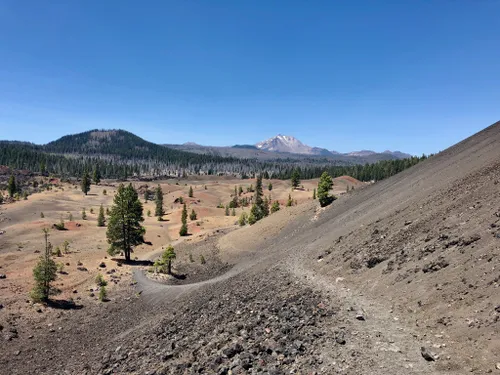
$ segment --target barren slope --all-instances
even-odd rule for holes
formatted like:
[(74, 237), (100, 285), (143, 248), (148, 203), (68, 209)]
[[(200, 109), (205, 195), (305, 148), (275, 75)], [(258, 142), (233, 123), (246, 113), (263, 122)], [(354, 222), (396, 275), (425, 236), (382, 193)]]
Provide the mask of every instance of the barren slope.
[[(65, 315), (60, 331), (35, 337), (37, 344), (15, 343), (5, 350), (32, 358), (31, 362), (23, 362), (7, 355), (0, 356), (0, 365), (10, 373), (42, 373), (175, 374), (198, 373), (217, 374), (292, 373), (387, 374), (484, 373), (496, 371), (500, 346), (498, 342), (500, 301), (498, 296), (500, 242), (498, 226), (500, 222), (500, 122), (446, 151), (394, 177), (343, 196), (327, 209), (318, 209), (314, 202), (278, 212), (253, 226), (239, 229), (221, 237), (217, 247), (222, 259), (235, 265), (227, 274), (214, 281), (182, 286), (152, 284), (139, 278), (140, 298), (117, 298), (101, 310), (77, 311)], [(422, 346), (441, 356), (434, 362), (427, 362), (419, 353)]]

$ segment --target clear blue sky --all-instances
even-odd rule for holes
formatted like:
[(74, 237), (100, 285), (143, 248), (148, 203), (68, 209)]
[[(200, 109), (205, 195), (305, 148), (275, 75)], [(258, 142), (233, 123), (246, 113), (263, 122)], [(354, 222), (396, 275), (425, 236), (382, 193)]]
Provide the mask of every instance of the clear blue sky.
[(396, 149), (416, 154), (437, 152), (500, 119), (500, 2), (492, 0), (378, 1), (206, 0), (153, 1), (95, 0), (47, 1), (1, 0), (0, 5), (0, 139), (15, 139), (44, 143), (66, 134), (97, 128), (123, 128), (156, 143), (180, 143), (191, 141), (203, 144), (226, 145), (256, 142), (279, 133), (293, 135), (308, 144), (344, 152), (361, 149)]

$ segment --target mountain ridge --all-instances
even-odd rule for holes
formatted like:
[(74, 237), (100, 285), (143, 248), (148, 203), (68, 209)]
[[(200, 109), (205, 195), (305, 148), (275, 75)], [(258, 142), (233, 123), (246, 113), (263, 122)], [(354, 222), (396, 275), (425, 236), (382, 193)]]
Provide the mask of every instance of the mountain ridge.
[(399, 151), (394, 151), (386, 150), (380, 153), (370, 150), (353, 151), (346, 153), (340, 153), (336, 151), (318, 147), (312, 147), (305, 144), (293, 136), (279, 134), (260, 142), (255, 145), (258, 149), (273, 152), (313, 155), (336, 155), (359, 156), (364, 157), (379, 154), (385, 154), (393, 156), (399, 159), (411, 157), (413, 155)]

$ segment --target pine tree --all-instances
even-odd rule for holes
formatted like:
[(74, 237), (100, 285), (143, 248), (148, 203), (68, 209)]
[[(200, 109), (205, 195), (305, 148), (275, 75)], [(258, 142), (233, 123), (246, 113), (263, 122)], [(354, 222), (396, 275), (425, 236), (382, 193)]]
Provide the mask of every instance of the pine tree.
[(267, 197), (264, 197), (263, 206), (262, 205), (263, 216), (266, 217), (269, 215), (269, 201)]
[(158, 217), (158, 221), (161, 221), (164, 214), (163, 201), (163, 193), (162, 189), (160, 185), (159, 184), (155, 191), (155, 217), (156, 215)]
[(100, 207), (97, 222), (97, 226), (100, 227), (104, 227), (105, 225), (105, 218), (103, 205), (101, 203)]
[(231, 215), (234, 216), (236, 216), (236, 211), (234, 207), (232, 210), (232, 211)]
[(187, 212), (187, 208), (185, 202), (183, 205), (183, 209), (182, 213), (181, 222), (182, 224), (179, 232), (180, 236), (185, 236), (188, 234), (187, 217), (188, 216)]
[(146, 185), (144, 193), (144, 198), (146, 204), (150, 199), (150, 193), (148, 185)]
[(289, 195), (286, 206), (289, 207), (291, 207), (293, 205), (293, 201), (290, 194)]
[(257, 220), (254, 213), (254, 207), (256, 207), (257, 206), (253, 205), (249, 215), (248, 216), (248, 223), (251, 225), (255, 224), (257, 221)]
[(316, 188), (314, 188), (313, 193), (313, 200), (316, 200)]
[(324, 207), (332, 203), (335, 199), (335, 197), (329, 195), (329, 191), (333, 186), (333, 182), (331, 176), (325, 170), (321, 176), (318, 184), (317, 195), (319, 202), (321, 207)]
[(94, 184), (98, 185), (101, 181), (101, 175), (98, 164), (96, 164), (93, 171), (93, 180)]
[(300, 185), (300, 172), (298, 169), (294, 169), (293, 173), (292, 174), (291, 180), (292, 188), (295, 189)]
[(55, 294), (56, 290), (51, 287), (51, 283), (57, 278), (57, 266), (51, 256), (52, 250), (52, 246), (48, 240), (49, 234), (48, 228), (43, 230), (45, 241), (45, 250), (44, 255), (42, 255), (33, 270), (33, 274), (35, 281), (35, 286), (31, 293), (31, 296), (34, 301), (44, 302), (48, 300), (50, 294)]
[(131, 252), (133, 247), (138, 245), (144, 242), (145, 228), (140, 225), (144, 220), (142, 215), (143, 209), (142, 204), (139, 199), (136, 191), (130, 183), (126, 188), (122, 183), (118, 188), (117, 193), (114, 198), (113, 204), (108, 222), (107, 235), (108, 243), (111, 245), (107, 252), (111, 255), (115, 255), (123, 252), (127, 261), (130, 261)]
[(2, 204), (4, 199), (2, 193), (0, 193), (0, 204)]
[(102, 303), (103, 302), (107, 301), (107, 293), (106, 286), (104, 285), (100, 287), (99, 292), (99, 299)]
[(239, 185), (238, 192), (238, 196), (242, 196), (241, 195), (243, 192), (243, 188), (240, 186)]
[(85, 171), (82, 177), (81, 184), (81, 189), (84, 194), (87, 195), (90, 190), (91, 182), (90, 178), (87, 172)]
[(280, 206), (278, 201), (276, 201), (272, 204), (271, 209), (271, 213), (274, 213), (280, 210)]
[(190, 216), (190, 220), (195, 221), (193, 220), (197, 220), (197, 215), (194, 209), (192, 209)]
[(272, 191), (273, 187), (272, 183), (270, 182), (268, 185), (268, 190), (271, 191)]
[(229, 210), (229, 206), (227, 204), (225, 207), (225, 216), (229, 216), (230, 212)]
[(12, 199), (14, 196), (14, 195), (17, 191), (16, 181), (14, 176), (12, 173), (10, 177), (9, 177), (7, 189), (9, 195)]
[(242, 212), (240, 216), (238, 221), (240, 226), (242, 226), (246, 225), (247, 221), (247, 216), (246, 212)]
[(176, 254), (173, 246), (169, 245), (167, 249), (163, 252), (162, 257), (162, 261), (165, 266), (166, 266), (166, 270), (167, 274), (171, 275), (171, 269), (172, 261), (176, 258)]
[(252, 207), (252, 211), (256, 221), (258, 221), (262, 219), (265, 215), (266, 209), (264, 206), (263, 194), (262, 181), (262, 174), (257, 177), (255, 192), (254, 197), (254, 206)]
[(86, 220), (87, 218), (86, 212), (84, 207), (81, 214), (82, 220)]
[(191, 185), (189, 189), (188, 196), (191, 198), (193, 198), (194, 195), (192, 186)]

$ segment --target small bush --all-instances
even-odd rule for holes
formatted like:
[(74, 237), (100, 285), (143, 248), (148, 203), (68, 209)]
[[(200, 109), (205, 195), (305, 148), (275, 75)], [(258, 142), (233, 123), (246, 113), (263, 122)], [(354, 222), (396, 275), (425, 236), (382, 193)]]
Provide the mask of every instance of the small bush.
[(147, 210), (147, 217), (151, 217), (151, 210)]
[(84, 207), (81, 214), (81, 216), (82, 220), (86, 220), (87, 218), (86, 212)]
[(54, 228), (58, 230), (65, 230), (65, 227), (64, 220), (61, 218), (59, 223), (54, 224)]
[(102, 193), (104, 194), (102, 195), (107, 195), (107, 191), (105, 188)]
[(194, 263), (195, 262), (194, 258), (192, 254), (189, 254), (189, 259), (191, 263)]
[(73, 221), (73, 215), (70, 213), (68, 217), (69, 222), (70, 221)]
[(90, 209), (90, 214), (93, 214), (94, 212), (93, 208)]
[(43, 212), (41, 212), (40, 215), (41, 218), (44, 218), (45, 217)]
[(107, 282), (103, 277), (101, 274), (97, 274), (96, 279), (95, 277), (95, 282), (99, 287), (103, 287), (107, 286)]
[(203, 255), (200, 255), (200, 261), (202, 265), (206, 264), (206, 261)]
[(58, 247), (60, 246), (57, 246), (54, 251), (53, 254), (53, 255), (58, 257), (62, 257), (62, 253), (60, 248)]
[(64, 273), (64, 263), (60, 262), (57, 265), (57, 272), (61, 274)]

